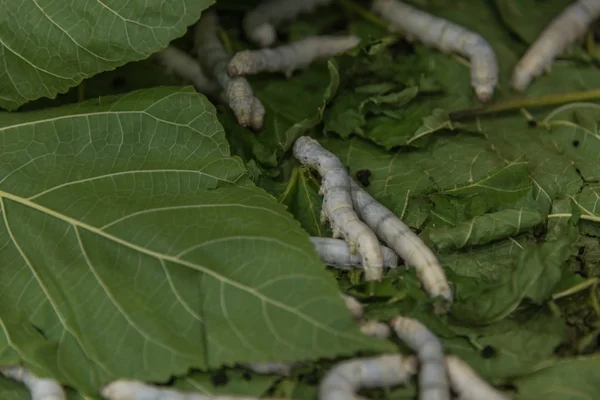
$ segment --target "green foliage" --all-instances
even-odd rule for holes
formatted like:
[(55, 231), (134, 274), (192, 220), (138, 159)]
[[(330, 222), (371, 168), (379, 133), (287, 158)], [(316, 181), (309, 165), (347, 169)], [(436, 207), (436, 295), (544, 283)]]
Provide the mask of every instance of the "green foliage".
[[(0, 364), (19, 363), (70, 386), (69, 399), (96, 399), (99, 386), (115, 378), (134, 378), (163, 383), (174, 377), (174, 387), (211, 394), (274, 395), (313, 400), (319, 380), (336, 359), (362, 352), (394, 351), (395, 345), (361, 336), (338, 295), (340, 289), (362, 300), (368, 316), (384, 321), (397, 314), (418, 318), (441, 338), (446, 352), (462, 356), (484, 379), (515, 390), (515, 399), (592, 399), (597, 397), (600, 309), (596, 277), (600, 277), (600, 103), (572, 103), (551, 109), (530, 109), (459, 122), (449, 121), (450, 112), (478, 105), (472, 89), (468, 61), (388, 34), (372, 16), (338, 3), (281, 27), (281, 40), (292, 40), (312, 34), (350, 31), (363, 38), (360, 48), (315, 64), (291, 77), (264, 73), (249, 80), (266, 108), (265, 128), (259, 134), (238, 126), (228, 107), (185, 88), (152, 87), (181, 85), (180, 81), (146, 58), (183, 33), (210, 3), (182, 1), (164, 7), (154, 0), (143, 6), (130, 0), (111, 11), (92, 8), (88, 17), (107, 29), (95, 34), (74, 24), (82, 2), (76, 2), (71, 16), (47, 3), (8, 22), (3, 40), (0, 106), (31, 111), (0, 114), (0, 207), (4, 221), (0, 225), (0, 280), (5, 283), (0, 295)], [(388, 270), (382, 282), (368, 286), (354, 273), (325, 270), (307, 236), (331, 236), (328, 225), (320, 222), (319, 179), (298, 165), (289, 152), (294, 140), (308, 133), (339, 157), (352, 175), (369, 170), (367, 191), (396, 214), (434, 248), (457, 296), (449, 316), (435, 316), (413, 269)], [(507, 86), (514, 65), (537, 35), (569, 2), (565, 0), (533, 1), (414, 0), (414, 5), (478, 32), (492, 44), (501, 67), (495, 101), (518, 98)], [(592, 42), (555, 62), (551, 73), (535, 80), (525, 95), (531, 96), (599, 87), (600, 81)], [(258, 2), (218, 1), (227, 46), (233, 50), (250, 47), (240, 29), (241, 14)], [(241, 372), (236, 363), (261, 360), (308, 360), (308, 365), (284, 380)], [(25, 400), (28, 393), (12, 381), (0, 379), (1, 398)], [(416, 388), (371, 392), (374, 398), (414, 399)], [(210, 377), (223, 365), (229, 380), (216, 386)], [(13, 14), (18, 1), (0, 5), (0, 16)], [(29, 100), (56, 95), (99, 72), (65, 94), (25, 104)], [(190, 50), (190, 34), (175, 41), (179, 47)], [(52, 74), (35, 72), (42, 65)]]

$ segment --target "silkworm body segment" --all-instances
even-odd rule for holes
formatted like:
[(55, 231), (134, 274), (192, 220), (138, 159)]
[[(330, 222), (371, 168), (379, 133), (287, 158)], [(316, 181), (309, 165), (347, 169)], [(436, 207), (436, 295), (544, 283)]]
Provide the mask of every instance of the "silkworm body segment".
[[(362, 257), (358, 254), (352, 254), (350, 247), (345, 241), (331, 238), (315, 237), (311, 237), (310, 239), (321, 259), (325, 264), (337, 267), (343, 269), (349, 269), (354, 266), (362, 266)], [(380, 246), (383, 259), (383, 267), (394, 268), (398, 266), (398, 256), (394, 251), (389, 248), (384, 246)]]
[(324, 195), (323, 205), (322, 209), (325, 216), (330, 220), (334, 233), (341, 233), (349, 243), (351, 251), (355, 245), (362, 258), (362, 264), (365, 270), (365, 279), (370, 280), (381, 280), (383, 271), (383, 259), (379, 242), (376, 236), (358, 217), (354, 211), (350, 191), (350, 178), (345, 168), (338, 158), (326, 150), (315, 140), (305, 135), (296, 140), (293, 146), (294, 156), (304, 165), (316, 169), (322, 177), (322, 183), (321, 190)]
[(66, 400), (67, 398), (63, 389), (57, 381), (50, 379), (40, 378), (35, 375), (24, 368), (16, 366), (17, 367), (1, 367), (0, 372), (7, 377), (24, 384), (30, 392), (31, 400)]
[(396, 0), (373, 0), (373, 11), (392, 24), (390, 29), (404, 32), (409, 40), (417, 40), (428, 46), (434, 47), (446, 53), (458, 53), (470, 59), (471, 63), (471, 83), (479, 100), (483, 102), (488, 101), (492, 96), (498, 80), (498, 63), (494, 52), (490, 44), (481, 36), (449, 21), (429, 14)]
[(271, 49), (251, 50), (244, 50), (235, 54), (230, 61), (228, 67), (228, 72), (230, 76), (239, 76), (255, 74), (266, 71), (271, 72), (284, 72), (288, 78), (296, 70), (305, 68), (317, 59), (330, 57), (334, 55), (345, 51), (357, 45), (361, 40), (357, 37), (352, 35), (350, 36), (315, 36), (303, 39), (296, 42)]
[(447, 356), (445, 357), (448, 374), (453, 390), (457, 393), (460, 400), (477, 400), (481, 399), (492, 400), (509, 400), (509, 397), (495, 389), (479, 377), (475, 371), (465, 362), (456, 356)]
[(376, 357), (357, 359), (342, 362), (333, 367), (325, 376), (320, 385), (318, 395), (318, 400), (348, 400), (359, 399), (356, 393), (360, 388), (391, 387), (405, 383), (416, 373), (416, 360), (412, 357), (407, 357), (396, 354), (390, 354)]
[(524, 91), (534, 78), (549, 70), (554, 59), (568, 48), (575, 40), (583, 35), (594, 20), (600, 16), (600, 0), (579, 0), (569, 6), (547, 26), (539, 37), (530, 47), (515, 67), (511, 81), (512, 87), (519, 91)]
[(422, 400), (450, 400), (450, 388), (447, 376), (443, 351), (442, 346), (438, 338), (419, 322), (413, 319), (402, 316), (393, 318), (390, 324), (400, 339), (417, 352), (420, 365), (419, 380), (419, 398)]

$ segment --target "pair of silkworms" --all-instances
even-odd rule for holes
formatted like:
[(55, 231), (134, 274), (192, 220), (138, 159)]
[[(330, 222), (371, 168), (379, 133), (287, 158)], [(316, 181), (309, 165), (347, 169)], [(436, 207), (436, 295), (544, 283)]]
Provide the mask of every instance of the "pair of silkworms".
[[(480, 101), (486, 101), (491, 98), (498, 79), (498, 65), (495, 54), (490, 44), (480, 35), (441, 18), (436, 17), (396, 0), (373, 0), (373, 10), (388, 22), (393, 30), (403, 31), (409, 40), (416, 40), (445, 52), (457, 53), (471, 59), (471, 82)], [(511, 86), (518, 91), (524, 91), (535, 77), (550, 69), (554, 59), (565, 51), (570, 45), (587, 31), (592, 22), (600, 16), (600, 0), (579, 0), (569, 6), (549, 24), (516, 65), (511, 80)]]
[(392, 319), (389, 323), (399, 338), (417, 353), (417, 357), (389, 354), (376, 357), (357, 359), (341, 362), (331, 369), (320, 384), (318, 396), (319, 400), (337, 400), (360, 399), (356, 392), (361, 388), (390, 387), (406, 383), (419, 371), (419, 400), (450, 400), (450, 386), (461, 400), (508, 400), (508, 397), (491, 386), (477, 375), (473, 369), (457, 356), (444, 356), (442, 345), (436, 336), (417, 320), (400, 316)]
[(361, 257), (361, 264), (365, 271), (366, 280), (380, 280), (383, 273), (384, 259), (378, 237), (401, 257), (407, 265), (414, 267), (426, 291), (433, 297), (440, 297), (446, 301), (437, 304), (439, 313), (446, 311), (446, 306), (452, 302), (453, 296), (443, 270), (434, 254), (417, 235), (394, 214), (378, 202), (350, 178), (343, 163), (333, 154), (325, 149), (315, 140), (304, 135), (295, 141), (293, 147), (294, 156), (306, 167), (317, 170), (322, 179), (320, 192), (324, 195), (322, 211), (324, 217), (328, 219), (332, 225), (334, 237), (343, 236), (349, 244), (350, 253), (357, 249)]

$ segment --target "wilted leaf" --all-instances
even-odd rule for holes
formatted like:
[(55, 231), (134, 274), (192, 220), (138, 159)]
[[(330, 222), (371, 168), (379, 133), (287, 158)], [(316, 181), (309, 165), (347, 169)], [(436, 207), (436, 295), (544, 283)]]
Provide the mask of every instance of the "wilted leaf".
[(240, 159), (230, 157), (224, 135), (211, 106), (204, 97), (189, 89), (179, 90), (165, 88), (134, 92), (125, 96), (81, 103), (74, 106), (29, 113), (0, 114), (0, 125), (3, 137), (0, 153), (0, 206), (4, 222), (0, 228), (2, 272), (1, 313), (4, 325), (0, 363), (14, 363), (17, 357), (35, 372), (52, 376), (86, 394), (94, 394), (99, 386), (114, 378), (134, 378), (159, 382), (187, 372), (190, 367), (205, 368), (252, 360), (294, 360), (336, 355), (366, 348), (388, 348), (384, 343), (361, 336), (303, 230), (270, 195), (250, 184)]
[(17, 1), (3, 1), (0, 5), (2, 36), (0, 45), (0, 108), (14, 109), (27, 102), (42, 97), (52, 98), (78, 84), (84, 79), (100, 72), (113, 69), (130, 61), (140, 60), (166, 47), (171, 40), (184, 34), (187, 27), (198, 19), (201, 12), (212, 3), (208, 0), (195, 1), (183, 0), (166, 3), (160, 0), (116, 2), (112, 3), (76, 1), (66, 7), (59, 3), (46, 0), (38, 0), (25, 3)]

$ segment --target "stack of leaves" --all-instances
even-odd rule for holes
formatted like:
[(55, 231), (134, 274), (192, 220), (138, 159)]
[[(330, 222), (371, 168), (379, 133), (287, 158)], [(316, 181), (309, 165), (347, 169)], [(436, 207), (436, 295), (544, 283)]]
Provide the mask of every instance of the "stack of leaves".
[[(0, 64), (0, 131), (0, 263), (0, 365), (22, 364), (35, 373), (57, 379), (68, 387), (70, 399), (99, 399), (99, 388), (117, 378), (131, 378), (209, 393), (314, 398), (318, 382), (335, 359), (362, 353), (396, 352), (396, 344), (363, 336), (339, 296), (340, 289), (364, 301), (368, 318), (386, 320), (398, 314), (418, 319), (441, 339), (446, 353), (459, 355), (485, 379), (510, 391), (519, 399), (594, 398), (600, 391), (600, 305), (597, 300), (600, 269), (600, 130), (600, 103), (574, 103), (555, 108), (534, 108), (457, 122), (448, 113), (477, 105), (466, 61), (389, 34), (380, 20), (353, 3), (343, 0), (281, 28), (282, 42), (345, 30), (362, 38), (362, 46), (336, 58), (317, 63), (291, 76), (264, 74), (248, 78), (267, 111), (263, 130), (259, 134), (239, 126), (229, 108), (192, 90), (147, 57), (171, 43), (189, 52), (193, 39), (186, 29), (212, 4), (208, 1), (183, 0), (165, 5), (159, 0), (75, 4), (68, 9), (43, 0), (24, 12), (19, 1), (1, 3)], [(309, 134), (340, 159), (378, 201), (396, 213), (436, 251), (457, 296), (448, 316), (435, 316), (413, 270), (400, 268), (387, 272), (381, 283), (368, 287), (356, 273), (325, 269), (308, 237), (332, 235), (319, 219), (322, 200), (315, 177), (301, 167), (289, 151), (296, 137)], [(500, 81), (493, 100), (510, 100), (518, 96), (507, 87), (514, 65), (551, 19), (571, 2), (562, 0), (494, 0), (429, 0), (410, 3), (480, 33), (494, 47), (500, 67)], [(534, 81), (525, 94), (533, 96), (599, 87), (600, 81), (594, 31), (585, 42), (556, 62), (551, 73)], [(222, 0), (213, 6), (220, 13), (224, 42), (231, 52), (251, 47), (241, 31), (242, 14), (258, 2)], [(308, 361), (307, 365), (282, 380), (245, 372), (235, 365), (254, 361)], [(26, 400), (26, 389), (0, 377), (1, 398)], [(412, 399), (416, 388), (370, 393), (381, 398)]]

